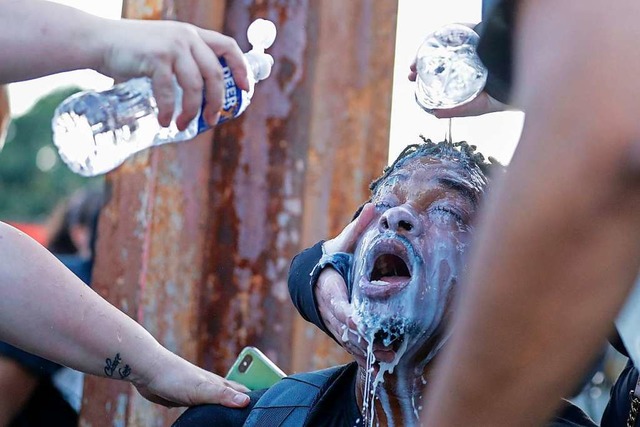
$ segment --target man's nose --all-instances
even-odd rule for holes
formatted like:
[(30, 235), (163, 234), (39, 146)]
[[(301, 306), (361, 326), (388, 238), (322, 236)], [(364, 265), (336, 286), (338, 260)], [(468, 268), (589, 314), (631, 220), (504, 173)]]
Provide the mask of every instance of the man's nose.
[(422, 232), (421, 228), (421, 224), (416, 214), (410, 209), (404, 206), (399, 206), (388, 209), (381, 217), (378, 223), (379, 230), (384, 232), (388, 230), (393, 231), (399, 234), (412, 235), (418, 235)]

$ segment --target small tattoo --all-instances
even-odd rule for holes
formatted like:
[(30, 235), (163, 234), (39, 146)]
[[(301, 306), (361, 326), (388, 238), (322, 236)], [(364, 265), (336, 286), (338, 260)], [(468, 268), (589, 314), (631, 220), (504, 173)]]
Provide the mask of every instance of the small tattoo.
[[(109, 357), (105, 361), (106, 365), (104, 369), (105, 375), (109, 377), (113, 377), (114, 373), (120, 364), (121, 364), (122, 360), (119, 353), (117, 353), (112, 361)], [(128, 377), (131, 373), (131, 369), (129, 365), (125, 365), (125, 366), (117, 370), (118, 373), (121, 379)]]
[(118, 370), (118, 374), (119, 373), (121, 379), (123, 379), (127, 377), (131, 374), (131, 369), (129, 365), (125, 365), (124, 367)]

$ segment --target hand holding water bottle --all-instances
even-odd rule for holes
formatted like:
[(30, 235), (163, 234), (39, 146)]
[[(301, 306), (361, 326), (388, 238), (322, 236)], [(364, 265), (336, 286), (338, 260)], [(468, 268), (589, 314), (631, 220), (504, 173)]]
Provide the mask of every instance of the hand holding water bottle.
[(183, 92), (181, 113), (175, 122), (179, 130), (184, 130), (198, 112), (201, 105), (203, 89), (207, 100), (204, 116), (207, 123), (212, 126), (216, 124), (224, 100), (224, 88), (223, 69), (217, 57), (223, 57), (229, 67), (238, 86), (243, 90), (249, 91), (248, 75), (242, 52), (234, 39), (216, 32), (202, 29), (186, 23), (166, 21), (145, 21), (124, 20), (112, 21), (104, 29), (103, 63), (96, 70), (122, 81), (136, 77), (146, 76), (151, 78), (153, 91), (159, 112), (158, 121), (163, 126), (169, 126), (174, 110), (175, 94), (173, 80), (174, 75)]
[[(225, 57), (214, 58), (215, 63), (222, 68), (221, 75), (224, 99), (220, 100), (216, 90), (213, 101), (209, 100), (209, 88), (203, 93), (202, 78), (194, 78), (185, 70), (182, 76), (176, 71), (181, 68), (177, 63), (173, 67), (177, 74), (175, 80), (160, 62), (158, 74), (154, 72), (151, 77), (136, 78), (117, 84), (110, 89), (102, 92), (84, 91), (67, 98), (57, 108), (52, 119), (53, 139), (63, 160), (71, 170), (85, 176), (92, 176), (108, 172), (121, 164), (133, 154), (150, 147), (175, 142), (190, 140), (214, 125), (231, 119), (241, 114), (250, 103), (255, 84), (270, 75), (274, 60), (265, 50), (274, 43), (277, 31), (273, 22), (258, 18), (248, 28), (247, 37), (252, 49), (241, 56), (241, 84), (236, 81), (233, 69)], [(115, 53), (112, 62), (128, 73), (140, 71), (133, 65), (142, 61), (126, 55), (120, 57)], [(170, 98), (174, 104), (174, 110), (167, 123), (160, 106)], [(216, 40), (225, 40), (230, 43), (226, 48), (232, 51), (238, 47), (233, 42), (217, 34)], [(167, 53), (158, 53), (162, 59), (170, 58), (173, 51), (170, 45)], [(195, 118), (191, 118), (192, 110), (186, 114), (182, 111), (185, 105), (189, 108), (196, 108)], [(165, 90), (165, 78), (172, 82), (170, 88)], [(191, 98), (198, 94), (198, 103), (192, 102)], [(158, 46), (159, 51), (163, 52), (164, 47)], [(164, 105), (166, 115), (168, 106)], [(194, 67), (188, 67), (193, 73)], [(217, 90), (219, 85), (212, 85)]]
[[(469, 102), (452, 108), (436, 108), (429, 110), (425, 110), (430, 114), (437, 118), (446, 118), (469, 117), (477, 116), (490, 113), (509, 110), (510, 106), (499, 101), (489, 95), (486, 91), (483, 91)], [(415, 60), (410, 67), (410, 72), (408, 77), (410, 81), (416, 81), (417, 73)]]
[(36, 0), (0, 2), (0, 43), (3, 59), (0, 69), (0, 84), (26, 80), (60, 72), (81, 69), (94, 69), (120, 81), (138, 77), (150, 77), (157, 97), (160, 123), (165, 126), (171, 121), (175, 98), (173, 76), (186, 91), (182, 101), (182, 113), (177, 121), (178, 128), (184, 129), (196, 115), (201, 104), (203, 88), (209, 103), (204, 116), (210, 124), (215, 124), (215, 118), (222, 102), (224, 83), (218, 56), (225, 59), (238, 86), (243, 90), (249, 90), (249, 82), (241, 51), (234, 40), (221, 34), (179, 22), (104, 19), (55, 2)]
[(475, 50), (478, 42), (478, 36), (471, 28), (458, 24), (452, 24), (443, 27), (426, 37), (410, 67), (409, 80), (416, 82), (416, 101), (424, 110), (438, 118), (448, 118), (474, 116), (508, 109), (507, 105), (496, 100), (483, 90), (487, 77), (487, 71), (479, 59)]

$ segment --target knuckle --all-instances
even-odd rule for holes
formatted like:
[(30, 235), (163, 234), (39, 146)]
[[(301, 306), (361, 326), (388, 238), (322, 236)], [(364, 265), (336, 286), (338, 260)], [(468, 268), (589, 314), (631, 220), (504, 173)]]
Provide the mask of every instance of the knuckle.
[(239, 48), (236, 41), (232, 37), (225, 35), (220, 35), (220, 39), (219, 43), (223, 45), (227, 48), (233, 48), (237, 47)]
[(219, 62), (216, 66), (210, 67), (206, 67), (205, 72), (206, 70), (206, 78), (211, 81), (214, 82), (221, 82), (223, 79), (223, 72), (222, 68), (219, 64)]
[(193, 26), (189, 24), (178, 22), (170, 22), (173, 26), (172, 31), (173, 36), (170, 41), (170, 48), (177, 50), (182, 50), (188, 47), (194, 38), (195, 30), (192, 28)]
[(201, 93), (203, 89), (204, 86), (202, 80), (198, 78), (190, 78), (186, 80), (186, 81), (182, 86), (183, 91), (186, 92), (197, 93)]

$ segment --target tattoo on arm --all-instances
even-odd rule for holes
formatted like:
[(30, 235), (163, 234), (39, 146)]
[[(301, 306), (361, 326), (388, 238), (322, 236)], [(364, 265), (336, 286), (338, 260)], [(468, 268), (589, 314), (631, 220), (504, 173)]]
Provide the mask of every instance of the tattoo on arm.
[(118, 366), (121, 364), (122, 360), (119, 353), (117, 353), (113, 359), (107, 358), (105, 361), (106, 365), (104, 369), (104, 372), (107, 377), (113, 377), (113, 376), (117, 369), (117, 372), (122, 380), (127, 377), (131, 374), (131, 369), (129, 365), (125, 365), (125, 366), (118, 369)]

